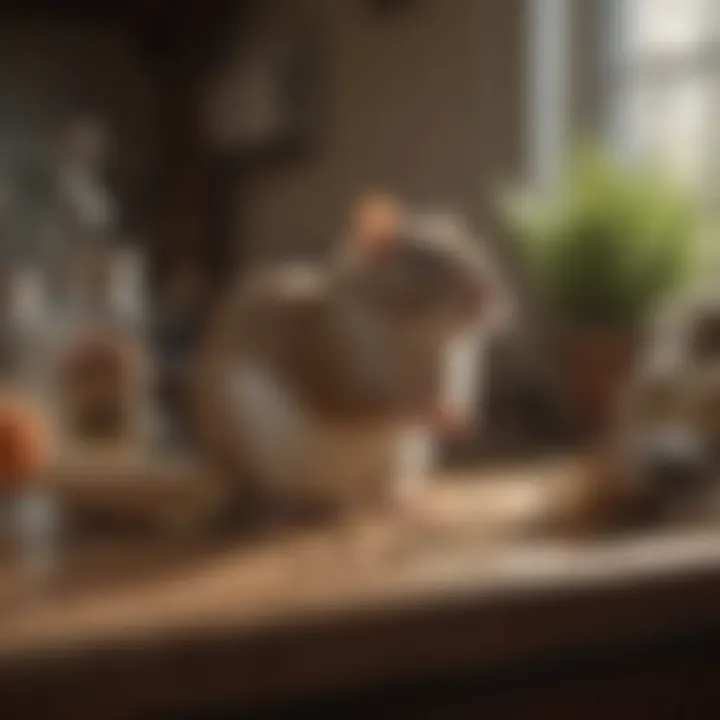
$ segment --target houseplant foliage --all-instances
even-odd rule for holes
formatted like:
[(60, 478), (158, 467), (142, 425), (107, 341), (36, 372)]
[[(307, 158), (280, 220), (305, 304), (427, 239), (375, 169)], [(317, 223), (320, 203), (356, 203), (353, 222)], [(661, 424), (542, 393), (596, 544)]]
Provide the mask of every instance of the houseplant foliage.
[(656, 307), (687, 281), (692, 269), (695, 241), (701, 229), (700, 215), (691, 197), (662, 172), (653, 167), (624, 164), (595, 146), (580, 147), (573, 155), (551, 196), (515, 195), (505, 206), (506, 214), (520, 246), (532, 286), (559, 327), (561, 373), (570, 387), (571, 403), (582, 421), (598, 424), (612, 404), (620, 379), (630, 366), (635, 338)]
[(687, 279), (692, 259), (692, 245), (700, 226), (698, 213), (693, 200), (663, 173), (652, 167), (623, 165), (595, 147), (584, 147), (576, 152), (552, 197), (533, 197), (523, 193), (507, 205), (511, 224), (515, 230), (534, 283), (550, 309), (561, 322), (569, 324), (638, 328), (657, 305)]

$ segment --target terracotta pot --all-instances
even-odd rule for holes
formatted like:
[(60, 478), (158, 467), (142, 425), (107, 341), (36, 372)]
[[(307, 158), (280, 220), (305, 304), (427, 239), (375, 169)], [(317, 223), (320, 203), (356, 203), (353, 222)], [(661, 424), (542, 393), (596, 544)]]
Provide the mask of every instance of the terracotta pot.
[(560, 364), (566, 404), (574, 430), (583, 439), (594, 439), (611, 425), (619, 394), (631, 371), (635, 360), (638, 342), (635, 333), (626, 329), (607, 327), (579, 326), (565, 330), (561, 343)]

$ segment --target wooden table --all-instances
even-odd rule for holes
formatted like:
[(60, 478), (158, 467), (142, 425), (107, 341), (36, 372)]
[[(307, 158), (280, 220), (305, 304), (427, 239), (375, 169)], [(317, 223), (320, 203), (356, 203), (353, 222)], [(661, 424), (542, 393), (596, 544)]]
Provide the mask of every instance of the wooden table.
[(194, 707), (260, 707), (282, 698), (286, 704), (335, 692), (354, 692), (446, 674), (494, 672), (526, 661), (624, 645), (713, 626), (720, 621), (720, 530), (662, 532), (631, 539), (570, 544), (522, 537), (542, 508), (542, 485), (571, 470), (573, 463), (553, 462), (526, 467), (487, 471), (473, 481), (460, 477), (447, 479), (434, 492), (432, 505), (444, 520), (431, 530), (404, 530), (378, 522), (359, 525), (351, 536), (331, 530), (214, 550), (127, 581), (52, 598), (29, 594), (22, 606), (0, 618), (0, 705), (27, 713), (51, 709), (54, 717), (110, 717)]

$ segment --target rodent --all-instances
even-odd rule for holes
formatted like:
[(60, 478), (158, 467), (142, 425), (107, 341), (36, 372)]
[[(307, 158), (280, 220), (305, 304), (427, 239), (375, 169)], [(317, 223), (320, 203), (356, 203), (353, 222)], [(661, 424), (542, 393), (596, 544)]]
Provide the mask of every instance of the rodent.
[(419, 425), (440, 433), (442, 423), (461, 428), (469, 413), (462, 383), (447, 381), (448, 347), (460, 336), (474, 337), (504, 296), (500, 276), (481, 243), (449, 218), (412, 213), (393, 197), (372, 194), (358, 202), (346, 237), (324, 263), (305, 265), (287, 264), (253, 272), (233, 285), (219, 304), (200, 344), (192, 392), (195, 426), (206, 457), (225, 468), (229, 484), (240, 493), (251, 488), (333, 510), (374, 506), (388, 498), (399, 479), (399, 447), (405, 429)]

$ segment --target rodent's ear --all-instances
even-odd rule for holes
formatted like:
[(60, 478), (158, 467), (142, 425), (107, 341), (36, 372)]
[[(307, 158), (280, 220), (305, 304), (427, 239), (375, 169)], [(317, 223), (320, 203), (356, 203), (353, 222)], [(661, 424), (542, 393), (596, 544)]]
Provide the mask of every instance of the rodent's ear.
[(400, 226), (403, 212), (400, 202), (392, 196), (378, 193), (376, 194), (368, 194), (360, 198), (354, 209), (352, 220), (352, 234), (354, 241), (363, 248), (374, 249), (384, 247), (393, 242)]

